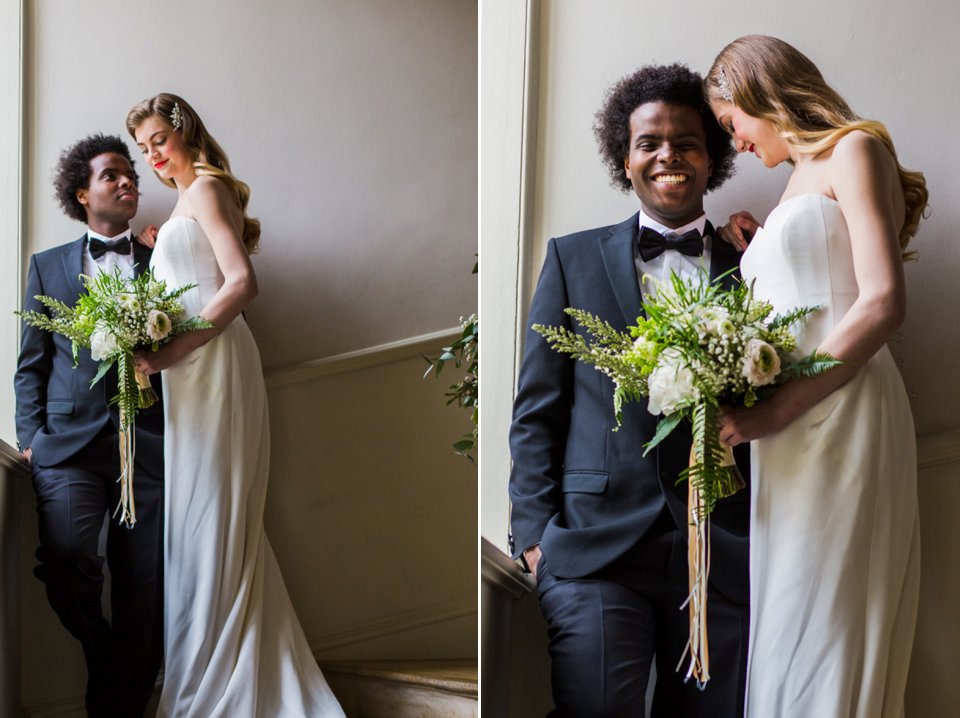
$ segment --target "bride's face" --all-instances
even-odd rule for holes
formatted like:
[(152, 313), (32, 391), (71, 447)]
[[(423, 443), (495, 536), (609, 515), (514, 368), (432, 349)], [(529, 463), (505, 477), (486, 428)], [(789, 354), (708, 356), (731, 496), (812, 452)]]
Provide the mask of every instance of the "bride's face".
[(721, 100), (713, 100), (710, 104), (719, 124), (732, 136), (738, 152), (752, 152), (768, 167), (772, 168), (789, 159), (789, 146), (779, 133), (771, 121), (751, 116), (732, 103)]
[(180, 133), (174, 130), (172, 126), (157, 116), (150, 116), (135, 130), (135, 137), (138, 149), (159, 177), (163, 179), (176, 179), (193, 172), (193, 160), (191, 154), (182, 141)]

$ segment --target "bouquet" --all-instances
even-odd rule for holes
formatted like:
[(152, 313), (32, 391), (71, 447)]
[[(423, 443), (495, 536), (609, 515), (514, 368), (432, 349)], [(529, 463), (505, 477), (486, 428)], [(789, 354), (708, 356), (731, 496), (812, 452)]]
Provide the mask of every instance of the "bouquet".
[(48, 296), (38, 295), (34, 298), (47, 308), (48, 312), (30, 311), (16, 312), (26, 323), (41, 329), (61, 334), (71, 340), (75, 369), (78, 363), (80, 347), (90, 349), (92, 359), (101, 362), (90, 386), (101, 380), (114, 365), (118, 369), (118, 391), (109, 403), (119, 407), (121, 477), (121, 498), (114, 515), (120, 514), (120, 523), (132, 528), (136, 520), (132, 478), (134, 467), (135, 447), (133, 430), (137, 411), (155, 404), (157, 397), (148, 378), (134, 367), (134, 351), (145, 349), (154, 350), (177, 334), (187, 331), (212, 327), (210, 323), (199, 317), (185, 318), (180, 296), (196, 285), (190, 284), (168, 292), (165, 281), (156, 279), (151, 270), (135, 278), (126, 278), (118, 266), (113, 273), (100, 273), (94, 278), (81, 274), (84, 290), (73, 307)]
[(790, 377), (815, 375), (841, 363), (818, 351), (797, 359), (797, 340), (790, 328), (819, 308), (801, 307), (774, 317), (772, 304), (754, 297), (752, 285), (741, 282), (732, 289), (723, 289), (720, 277), (711, 284), (702, 271), (698, 282), (686, 282), (673, 272), (670, 280), (658, 283), (657, 294), (643, 303), (644, 315), (624, 333), (585, 311), (572, 308), (564, 310), (592, 336), (592, 340), (566, 327), (532, 326), (555, 349), (596, 367), (614, 381), (613, 403), (618, 429), (622, 422), (622, 403), (647, 397), (648, 410), (655, 415), (663, 414), (653, 438), (645, 445), (647, 454), (686, 419), (693, 425), (690, 463), (677, 480), (688, 482), (690, 593), (684, 606), (690, 609), (690, 637), (677, 669), (690, 654), (687, 678), (694, 677), (702, 687), (710, 679), (706, 629), (706, 596), (709, 567), (709, 517), (718, 499), (731, 495), (745, 486), (728, 447), (720, 441), (717, 414), (720, 404), (750, 406)]

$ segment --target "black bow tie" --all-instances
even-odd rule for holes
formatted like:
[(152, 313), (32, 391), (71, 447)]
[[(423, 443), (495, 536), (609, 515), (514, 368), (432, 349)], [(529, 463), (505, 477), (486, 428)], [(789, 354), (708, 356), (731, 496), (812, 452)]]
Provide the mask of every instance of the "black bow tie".
[(113, 252), (123, 255), (128, 255), (131, 251), (131, 241), (129, 237), (124, 237), (118, 240), (106, 241), (94, 238), (90, 238), (89, 243), (89, 251), (94, 260), (97, 260), (108, 252)]
[(665, 236), (648, 227), (642, 227), (638, 239), (639, 252), (644, 262), (649, 261), (657, 257), (667, 250), (675, 250), (689, 256), (701, 256), (705, 247), (699, 230), (693, 229), (681, 235), (670, 232)]

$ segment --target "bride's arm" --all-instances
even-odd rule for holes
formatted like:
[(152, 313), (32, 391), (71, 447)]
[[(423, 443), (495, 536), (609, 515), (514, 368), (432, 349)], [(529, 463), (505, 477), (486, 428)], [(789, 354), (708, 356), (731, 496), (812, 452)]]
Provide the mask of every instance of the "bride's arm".
[(242, 240), (242, 214), (228, 188), (222, 181), (209, 176), (200, 176), (189, 189), (188, 208), (209, 239), (225, 282), (199, 314), (222, 330), (242, 312), (258, 294), (258, 286), (251, 260)]
[(846, 363), (818, 376), (787, 381), (773, 396), (749, 409), (727, 409), (721, 413), (721, 438), (733, 445), (765, 436), (781, 429), (850, 379), (877, 352), (904, 321), (906, 310), (906, 289), (898, 235), (902, 220), (901, 202), (895, 201), (902, 192), (895, 161), (880, 141), (863, 133), (850, 133), (835, 146), (828, 170), (833, 192), (840, 205), (850, 233), (854, 271), (858, 287), (858, 297), (849, 310), (825, 338), (819, 349)]
[(197, 178), (187, 191), (187, 209), (200, 225), (210, 242), (225, 282), (201, 311), (200, 316), (212, 323), (216, 328), (187, 332), (179, 335), (156, 351), (138, 355), (137, 366), (145, 373), (150, 374), (168, 368), (211, 339), (237, 317), (246, 306), (257, 296), (258, 287), (255, 273), (242, 239), (242, 217), (228, 188), (224, 183), (210, 176), (202, 176)]

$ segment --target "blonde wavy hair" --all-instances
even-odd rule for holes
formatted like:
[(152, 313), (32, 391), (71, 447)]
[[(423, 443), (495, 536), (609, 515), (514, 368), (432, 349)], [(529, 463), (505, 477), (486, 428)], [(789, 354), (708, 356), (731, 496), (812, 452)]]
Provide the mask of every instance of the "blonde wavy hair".
[(749, 115), (772, 122), (780, 134), (798, 153), (816, 155), (833, 146), (844, 136), (856, 130), (865, 132), (880, 140), (896, 160), (906, 209), (904, 222), (899, 232), (899, 242), (904, 260), (915, 258), (916, 253), (905, 251), (910, 239), (915, 235), (928, 204), (928, 193), (923, 173), (903, 168), (899, 162), (891, 136), (883, 123), (859, 117), (842, 97), (826, 82), (813, 62), (795, 48), (778, 38), (761, 35), (748, 35), (733, 41), (720, 52), (704, 79), (704, 89), (708, 99), (729, 101)]
[[(169, 93), (160, 93), (133, 106), (128, 112), (125, 124), (130, 136), (136, 140), (135, 131), (147, 118), (155, 116), (171, 127), (171, 131), (179, 132), (183, 143), (192, 154), (197, 175), (213, 176), (224, 182), (231, 191), (243, 215), (242, 241), (249, 254), (258, 251), (261, 230), (259, 220), (246, 215), (250, 192), (248, 185), (232, 175), (226, 153), (206, 129), (202, 121), (195, 111), (182, 97)], [(180, 128), (172, 127), (176, 106)], [(172, 187), (176, 186), (172, 179), (165, 179), (157, 175), (162, 182)]]

